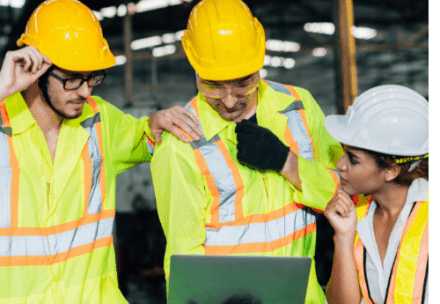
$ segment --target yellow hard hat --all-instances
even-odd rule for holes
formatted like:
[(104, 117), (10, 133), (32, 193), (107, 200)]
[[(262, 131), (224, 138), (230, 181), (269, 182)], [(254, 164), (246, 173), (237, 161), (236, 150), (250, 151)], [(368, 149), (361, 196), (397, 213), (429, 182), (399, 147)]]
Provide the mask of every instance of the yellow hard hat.
[(28, 45), (33, 45), (43, 54), (47, 56), (55, 65), (63, 69), (74, 71), (91, 71), (109, 68), (115, 64), (115, 59), (109, 48), (107, 41), (103, 37), (102, 30), (99, 21), (92, 11), (86, 6), (80, 2), (75, 0), (49, 0), (42, 3), (35, 9), (28, 22), (25, 31), (17, 42), (17, 46)]
[(203, 0), (194, 7), (190, 15), (187, 27), (182, 38), (182, 44), (189, 62), (201, 78), (209, 80), (231, 80), (249, 75), (259, 70), (263, 67), (265, 51), (265, 33), (261, 24), (252, 14), (246, 4), (240, 0)]

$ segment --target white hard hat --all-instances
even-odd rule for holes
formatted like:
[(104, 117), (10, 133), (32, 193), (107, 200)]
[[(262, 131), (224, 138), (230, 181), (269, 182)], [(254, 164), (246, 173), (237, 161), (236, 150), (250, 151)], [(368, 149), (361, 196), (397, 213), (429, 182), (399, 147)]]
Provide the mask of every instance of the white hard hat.
[(417, 156), (427, 154), (429, 150), (429, 143), (428, 102), (423, 96), (408, 88), (396, 85), (383, 85), (368, 90), (356, 98), (353, 105), (349, 107), (346, 115), (330, 115), (325, 118), (325, 126), (330, 135), (340, 142), (348, 145), (381, 153), (399, 156)]

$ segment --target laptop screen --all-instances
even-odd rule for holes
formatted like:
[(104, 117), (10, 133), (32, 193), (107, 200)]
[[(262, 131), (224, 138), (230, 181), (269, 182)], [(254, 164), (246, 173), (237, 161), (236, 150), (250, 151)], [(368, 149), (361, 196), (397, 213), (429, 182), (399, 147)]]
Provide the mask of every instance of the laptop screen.
[[(275, 257), (253, 256), (223, 256), (201, 255), (172, 255), (171, 262), (168, 303), (200, 304), (227, 303), (261, 303), (265, 304), (278, 303), (304, 303), (311, 263), (311, 259), (307, 257)], [(242, 298), (248, 300), (229, 302), (234, 299)]]

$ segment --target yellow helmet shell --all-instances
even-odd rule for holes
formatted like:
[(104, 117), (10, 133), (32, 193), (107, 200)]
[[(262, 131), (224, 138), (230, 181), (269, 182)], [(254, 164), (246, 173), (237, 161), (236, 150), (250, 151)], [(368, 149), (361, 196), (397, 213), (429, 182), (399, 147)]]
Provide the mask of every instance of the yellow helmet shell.
[(17, 46), (28, 45), (34, 45), (41, 53), (45, 55), (57, 66), (64, 69), (74, 71), (92, 71), (105, 69), (111, 67), (115, 64), (115, 59), (109, 48), (107, 41), (103, 38), (102, 29), (98, 20), (92, 11), (86, 6), (80, 2), (75, 0), (48, 0), (39, 5), (31, 16), (26, 26), (25, 31), (17, 42)]
[(187, 27), (182, 38), (182, 44), (189, 62), (202, 79), (222, 81), (240, 78), (251, 74), (261, 69), (264, 63), (265, 47), (265, 33), (261, 24), (252, 14), (246, 4), (240, 0), (203, 0), (194, 7), (190, 15)]

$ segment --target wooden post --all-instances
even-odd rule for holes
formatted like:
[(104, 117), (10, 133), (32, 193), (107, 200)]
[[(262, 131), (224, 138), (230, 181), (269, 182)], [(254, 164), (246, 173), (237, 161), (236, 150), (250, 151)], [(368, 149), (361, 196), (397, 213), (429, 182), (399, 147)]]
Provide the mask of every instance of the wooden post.
[(126, 102), (125, 106), (128, 107), (133, 105), (133, 59), (131, 47), (132, 37), (132, 16), (134, 12), (132, 3), (127, 4), (127, 12), (123, 20), (124, 44), (124, 54), (126, 57), (126, 62), (124, 68), (124, 74), (125, 96)]
[(356, 63), (356, 52), (355, 39), (351, 30), (354, 24), (353, 4), (351, 0), (334, 0), (335, 10), (335, 33), (336, 37), (335, 42), (335, 51), (337, 71), (337, 82), (336, 84), (338, 100), (339, 100), (338, 109), (339, 114), (345, 114), (349, 106), (353, 103), (354, 99), (358, 94), (357, 72)]

